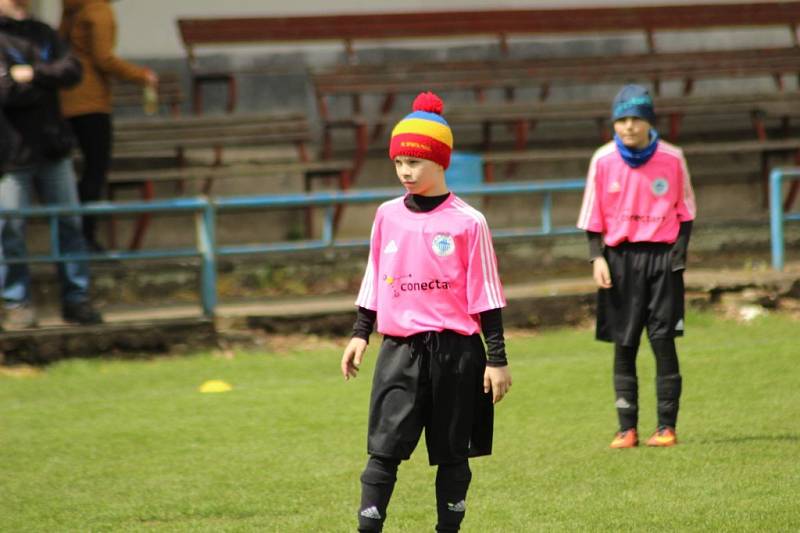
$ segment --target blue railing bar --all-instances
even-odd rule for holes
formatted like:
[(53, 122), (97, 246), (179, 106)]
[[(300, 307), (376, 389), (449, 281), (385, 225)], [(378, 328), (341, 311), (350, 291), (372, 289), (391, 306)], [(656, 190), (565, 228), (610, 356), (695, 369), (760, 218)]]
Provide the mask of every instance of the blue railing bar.
[(82, 254), (56, 255), (41, 255), (26, 256), (22, 258), (12, 258), (6, 257), (2, 259), (2, 263), (10, 264), (31, 263), (50, 263), (57, 262), (90, 261), (129, 260), (134, 260), (141, 259), (145, 260), (156, 259), (166, 259), (188, 257), (198, 257), (201, 255), (197, 249), (176, 249), (167, 251), (157, 250), (146, 250), (134, 252), (128, 252), (124, 251), (99, 254), (90, 254), (86, 253)]
[[(260, 253), (285, 252), (300, 251), (318, 250), (330, 248), (331, 244), (322, 240), (314, 240), (312, 241), (292, 241), (264, 244), (236, 245), (230, 246), (221, 246), (217, 248), (217, 256), (238, 255)], [(337, 247), (337, 242), (332, 245)]]
[[(60, 215), (134, 214), (144, 212), (160, 212), (201, 211), (209, 202), (217, 209), (299, 207), (308, 206), (365, 203), (385, 200), (397, 197), (403, 192), (397, 188), (353, 191), (325, 191), (284, 195), (264, 195), (241, 197), (213, 198), (198, 197), (163, 200), (124, 202), (95, 202), (77, 206), (57, 205), (28, 207), (14, 210), (0, 209), (0, 217), (30, 217)], [(509, 182), (452, 188), (455, 193), (463, 196), (480, 195), (504, 195), (534, 193), (579, 191), (583, 189), (585, 182), (582, 178), (570, 180), (554, 180), (539, 182)]]
[(533, 237), (557, 235), (565, 235), (582, 233), (582, 231), (575, 227), (566, 227), (551, 228), (548, 232), (542, 229), (505, 229), (493, 230), (491, 233), (494, 239), (501, 239), (519, 237)]
[(6, 209), (0, 209), (0, 217), (35, 217), (73, 215), (128, 214), (134, 214), (144, 212), (160, 212), (199, 211), (207, 205), (208, 201), (200, 196), (196, 198), (180, 198), (165, 200), (126, 202), (113, 203), (109, 202), (94, 202), (76, 206), (64, 205), (35, 206), (12, 210)]
[(800, 213), (789, 213), (785, 214), (783, 211), (783, 195), (782, 186), (784, 178), (793, 179), (800, 179), (800, 168), (774, 168), (770, 174), (769, 194), (770, 214), (770, 231), (772, 259), (772, 265), (774, 269), (779, 271), (783, 270), (784, 264), (784, 221), (800, 220)]
[[(395, 188), (389, 189), (375, 189), (355, 191), (323, 191), (311, 193), (301, 193), (277, 196), (267, 195), (240, 197), (213, 198), (209, 201), (219, 209), (244, 209), (319, 206), (323, 205), (367, 203), (392, 199), (402, 194), (402, 190)], [(582, 178), (571, 180), (554, 180), (542, 182), (511, 182), (460, 187), (454, 187), (452, 191), (461, 196), (482, 195), (503, 195), (550, 192), (582, 191), (586, 182)]]

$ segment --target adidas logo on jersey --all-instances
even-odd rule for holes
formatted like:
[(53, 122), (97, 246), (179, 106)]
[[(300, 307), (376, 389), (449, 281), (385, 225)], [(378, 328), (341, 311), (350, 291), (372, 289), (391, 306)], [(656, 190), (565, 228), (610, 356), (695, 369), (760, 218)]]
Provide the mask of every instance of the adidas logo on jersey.
[(391, 240), (385, 247), (383, 251), (383, 253), (388, 254), (392, 254), (398, 252), (398, 248), (394, 240)]
[(376, 506), (372, 506), (360, 511), (360, 515), (366, 518), (378, 520), (382, 518)]
[(462, 500), (456, 503), (448, 503), (447, 506), (449, 511), (463, 513), (466, 511), (466, 505), (465, 500), (462, 499)]

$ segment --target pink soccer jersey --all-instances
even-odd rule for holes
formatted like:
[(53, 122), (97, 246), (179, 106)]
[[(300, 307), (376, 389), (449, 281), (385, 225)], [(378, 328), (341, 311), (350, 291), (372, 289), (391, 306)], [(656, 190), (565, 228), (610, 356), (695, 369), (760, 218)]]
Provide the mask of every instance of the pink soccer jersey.
[(623, 242), (650, 242), (673, 243), (677, 238), (681, 222), (694, 220), (696, 211), (695, 200), (689, 172), (682, 151), (670, 143), (660, 140), (655, 153), (648, 162), (635, 169), (626, 164), (612, 141), (598, 149), (593, 156), (588, 173), (582, 206), (577, 225), (580, 229), (604, 234), (605, 245), (615, 246)]
[(490, 232), (484, 216), (452, 193), (443, 203), (430, 212), (420, 213), (410, 211), (405, 205), (402, 197), (386, 202), (378, 208), (372, 229), (369, 259), (356, 304), (362, 307), (377, 311), (377, 330), (383, 334), (403, 337), (426, 331), (451, 330), (468, 336), (480, 331), (479, 312), (506, 306), (499, 276)]

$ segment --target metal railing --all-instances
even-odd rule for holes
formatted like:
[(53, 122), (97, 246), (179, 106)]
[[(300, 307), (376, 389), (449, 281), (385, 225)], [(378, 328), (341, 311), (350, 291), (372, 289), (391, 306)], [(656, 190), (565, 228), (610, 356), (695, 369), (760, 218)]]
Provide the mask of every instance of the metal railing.
[(770, 199), (770, 220), (772, 265), (774, 269), (780, 271), (784, 269), (785, 254), (784, 223), (788, 221), (800, 221), (800, 212), (786, 212), (783, 203), (783, 181), (800, 179), (800, 168), (774, 168), (770, 174), (770, 187), (769, 191)]
[[(0, 257), (0, 262), (17, 263), (151, 259), (194, 257), (201, 258), (201, 298), (203, 314), (213, 317), (217, 303), (216, 279), (217, 258), (223, 256), (278, 253), (368, 246), (368, 239), (338, 239), (335, 234), (336, 206), (381, 202), (398, 196), (402, 192), (395, 188), (240, 197), (181, 198), (143, 202), (103, 202), (74, 206), (45, 206), (11, 210), (0, 210), (0, 217), (49, 218), (50, 253), (11, 259)], [(64, 254), (60, 251), (57, 222), (61, 215), (118, 215), (143, 213), (193, 213), (195, 219), (196, 247), (182, 248), (118, 251), (102, 253)], [(241, 245), (219, 245), (216, 241), (216, 219), (220, 212), (242, 210), (299, 208), (320, 207), (324, 209), (320, 239)], [(558, 193), (582, 191), (586, 181), (582, 179), (536, 182), (522, 182), (456, 187), (452, 190), (460, 196), (476, 196), (489, 197), (528, 194), (542, 195), (541, 214), (538, 226), (533, 224), (515, 229), (501, 229), (492, 232), (495, 241), (510, 238), (547, 236), (580, 233), (574, 225), (555, 227), (552, 220), (553, 194)]]

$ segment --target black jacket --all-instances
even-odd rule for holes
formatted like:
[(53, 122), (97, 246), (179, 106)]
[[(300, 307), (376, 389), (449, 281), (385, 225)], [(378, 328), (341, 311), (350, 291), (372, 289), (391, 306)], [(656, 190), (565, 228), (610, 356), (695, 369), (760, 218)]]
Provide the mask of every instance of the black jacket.
[(11, 84), (3, 104), (3, 113), (20, 140), (12, 148), (7, 167), (12, 168), (26, 166), (46, 161), (58, 160), (68, 155), (72, 147), (72, 136), (67, 123), (61, 115), (59, 96), (59, 89), (73, 86), (80, 81), (81, 69), (79, 61), (69, 53), (55, 31), (47, 25), (34, 19), (17, 20), (0, 16), (0, 54), (8, 69), (15, 64), (28, 64), (33, 66), (34, 72), (33, 82), (26, 84)]
[(19, 141), (19, 137), (16, 132), (11, 126), (2, 109), (2, 107), (8, 99), (13, 83), (8, 72), (8, 67), (2, 57), (0, 57), (0, 175), (2, 174), (16, 149)]

